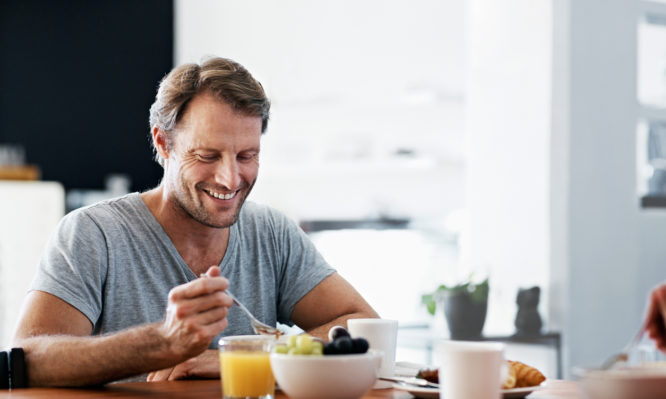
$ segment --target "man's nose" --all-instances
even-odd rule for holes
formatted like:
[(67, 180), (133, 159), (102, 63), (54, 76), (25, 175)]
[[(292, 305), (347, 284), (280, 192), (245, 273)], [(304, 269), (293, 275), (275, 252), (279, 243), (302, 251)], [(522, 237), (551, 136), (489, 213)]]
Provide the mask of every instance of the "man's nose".
[(215, 173), (215, 182), (225, 187), (230, 190), (235, 190), (239, 187), (241, 180), (238, 164), (235, 159), (228, 157), (223, 157), (218, 164)]

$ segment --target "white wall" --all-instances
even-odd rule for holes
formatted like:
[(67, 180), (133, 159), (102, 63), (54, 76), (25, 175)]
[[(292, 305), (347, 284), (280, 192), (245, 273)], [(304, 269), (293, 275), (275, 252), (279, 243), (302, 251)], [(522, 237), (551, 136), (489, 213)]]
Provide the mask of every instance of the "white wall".
[(8, 348), (23, 300), (36, 271), (45, 245), (64, 213), (64, 189), (60, 183), (52, 182), (18, 182), (0, 181), (0, 348)]
[(563, 354), (564, 372), (568, 373), (569, 358), (567, 349), (568, 337), (567, 323), (569, 314), (569, 242), (568, 238), (569, 214), (569, 175), (570, 95), (570, 10), (568, 1), (553, 1), (553, 29), (552, 112), (551, 118), (552, 126), (550, 141), (550, 173), (548, 177), (550, 181), (550, 211), (549, 215), (550, 249), (550, 276), (549, 317), (552, 328), (564, 332), (563, 340), (565, 349)]
[(462, 262), (466, 269), (490, 273), (491, 287), (489, 309), (486, 331), (509, 333), (515, 331), (513, 323), (516, 311), (515, 300), (518, 288), (539, 285), (542, 289), (541, 312), (548, 322), (550, 228), (549, 173), (549, 151), (551, 107), (552, 13), (550, 1), (514, 0), (509, 8), (506, 3), (492, 0), (468, 0), (468, 50), (466, 140), (466, 203), (470, 221), (463, 237)]
[[(176, 1), (176, 63), (197, 61), (204, 55), (217, 55), (235, 59), (247, 67), (264, 85), (272, 102), (272, 117), (267, 134), (263, 139), (260, 176), (251, 198), (277, 207), (296, 219), (347, 219), (385, 216), (442, 219), (451, 211), (462, 206), (464, 79), (464, 4), (460, 2), (385, 0), (314, 2), (305, 0), (237, 2), (193, 1)], [(397, 156), (396, 151), (410, 150), (413, 156)]]
[(569, 189), (567, 222), (569, 293), (567, 330), (568, 352), (571, 365), (599, 364), (608, 354), (624, 346), (640, 325), (642, 308), (646, 292), (639, 288), (640, 282), (652, 280), (657, 276), (642, 273), (641, 257), (652, 255), (657, 248), (641, 240), (643, 215), (639, 213), (636, 176), (636, 41), (637, 1), (600, 2), (588, 0), (570, 2), (569, 116)]
[(598, 2), (590, 0), (570, 1), (570, 38), (569, 125), (569, 182), (567, 244), (568, 248), (569, 300), (568, 332), (570, 364), (597, 364), (610, 353), (624, 346), (640, 326), (646, 299), (650, 289), (666, 277), (666, 254), (663, 243), (666, 232), (666, 213), (662, 210), (641, 210), (637, 190), (636, 129), (640, 114), (636, 99), (637, 31), (641, 2), (633, 1)]

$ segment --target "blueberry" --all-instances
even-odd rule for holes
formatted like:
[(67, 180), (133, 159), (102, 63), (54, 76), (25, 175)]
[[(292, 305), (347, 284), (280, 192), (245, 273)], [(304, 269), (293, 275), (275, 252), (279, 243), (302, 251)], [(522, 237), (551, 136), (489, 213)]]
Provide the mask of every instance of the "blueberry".
[(344, 337), (350, 337), (350, 335), (348, 331), (343, 327), (338, 325), (333, 327), (329, 330), (328, 336), (330, 341), (334, 341), (339, 338)]
[(323, 354), (326, 355), (333, 355), (337, 354), (337, 350), (336, 346), (334, 342), (328, 342), (330, 343), (326, 343), (323, 348)]
[(361, 353), (366, 353), (369, 347), (369, 344), (367, 340), (359, 337), (360, 338), (354, 338), (352, 341), (352, 353), (363, 354)]
[(336, 348), (338, 354), (347, 354), (352, 353), (352, 351), (353, 343), (351, 338), (347, 336), (344, 336), (339, 338), (334, 341), (333, 342)]

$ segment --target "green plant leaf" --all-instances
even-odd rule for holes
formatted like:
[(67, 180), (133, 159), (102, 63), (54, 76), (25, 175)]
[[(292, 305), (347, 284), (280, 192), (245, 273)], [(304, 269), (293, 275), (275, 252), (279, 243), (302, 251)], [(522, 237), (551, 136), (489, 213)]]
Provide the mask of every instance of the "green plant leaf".
[(425, 304), (428, 312), (432, 315), (434, 315), (436, 310), (436, 301), (433, 294), (428, 294), (426, 295), (422, 295), (421, 299), (423, 304)]

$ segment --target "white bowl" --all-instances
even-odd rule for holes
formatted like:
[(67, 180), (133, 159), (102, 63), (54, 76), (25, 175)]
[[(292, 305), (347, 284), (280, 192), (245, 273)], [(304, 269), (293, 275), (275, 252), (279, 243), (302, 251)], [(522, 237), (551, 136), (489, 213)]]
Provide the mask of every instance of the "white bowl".
[(382, 357), (378, 352), (370, 351), (364, 354), (332, 355), (320, 356), (292, 355), (272, 353), (270, 359), (274, 376), (279, 386), (291, 399), (310, 399), (314, 398), (329, 399), (353, 399), (361, 397), (370, 390), (377, 379)]
[(627, 398), (638, 399), (666, 399), (666, 368), (644, 367), (636, 367), (624, 369), (610, 370), (602, 370), (598, 369), (577, 367), (573, 369), (574, 376), (578, 379), (583, 390), (590, 399), (623, 399)]

